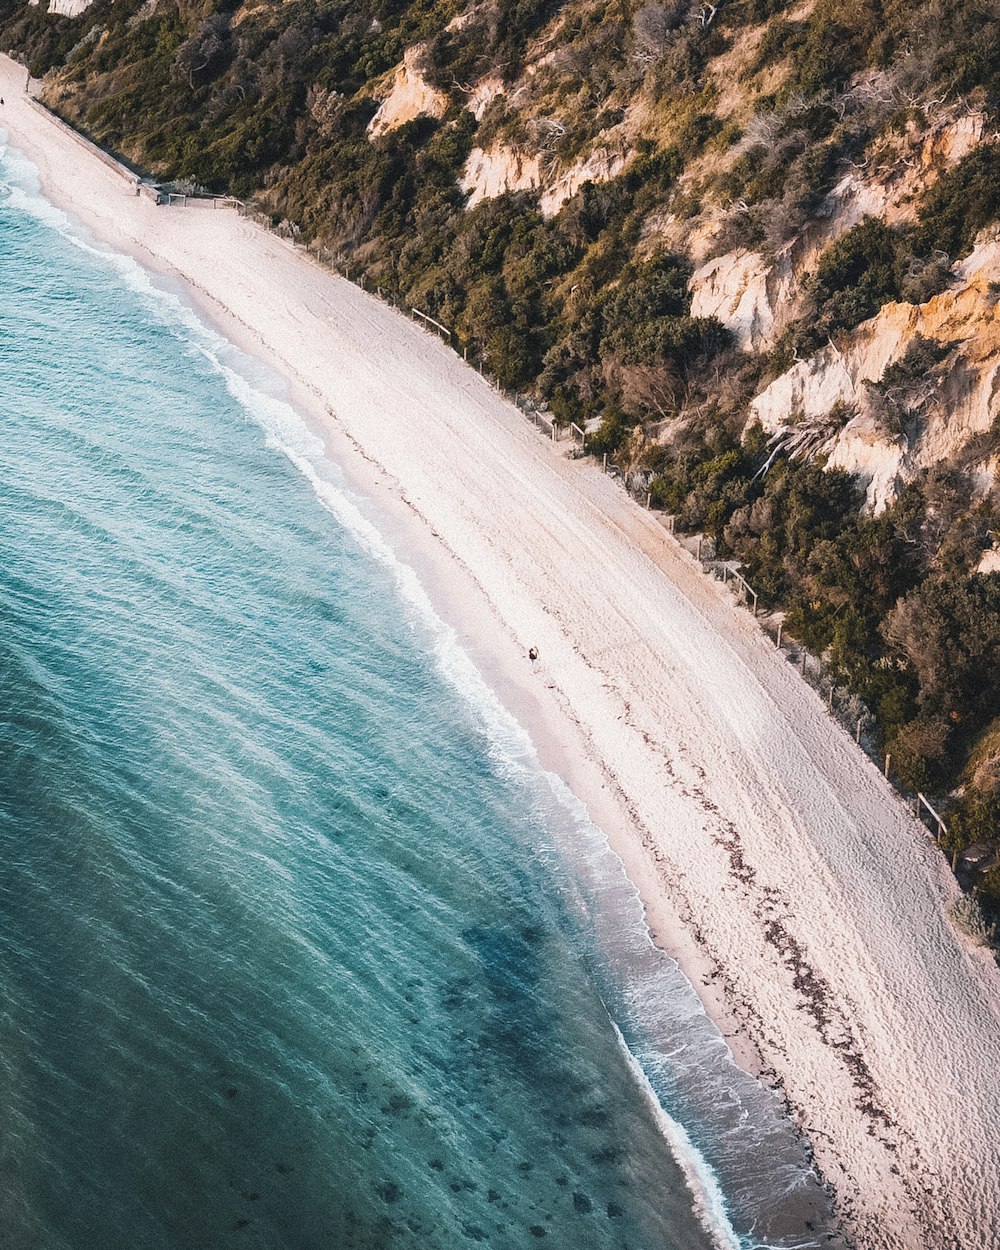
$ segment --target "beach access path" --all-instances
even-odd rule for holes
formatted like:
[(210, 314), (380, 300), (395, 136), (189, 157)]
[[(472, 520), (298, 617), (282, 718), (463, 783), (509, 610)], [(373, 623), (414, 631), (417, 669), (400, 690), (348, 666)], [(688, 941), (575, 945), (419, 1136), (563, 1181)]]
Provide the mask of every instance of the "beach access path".
[[(238, 345), (278, 368), (336, 458), (393, 516), (439, 607), (506, 703), (531, 730), (542, 760), (565, 778), (609, 837), (641, 891), (654, 935), (681, 961), (742, 1059), (783, 1089), (860, 1246), (896, 1250), (987, 1250), (1000, 1245), (1000, 974), (993, 959), (958, 936), (948, 916), (959, 893), (942, 857), (900, 799), (750, 618), (673, 543), (660, 524), (592, 465), (569, 459), (434, 336), (228, 209), (206, 207), (158, 208), (25, 101), (23, 67), (0, 59), (1, 127), (40, 170), (44, 193), (108, 244), (183, 282), (198, 306)], [(526, 658), (529, 646), (540, 648), (536, 673)]]

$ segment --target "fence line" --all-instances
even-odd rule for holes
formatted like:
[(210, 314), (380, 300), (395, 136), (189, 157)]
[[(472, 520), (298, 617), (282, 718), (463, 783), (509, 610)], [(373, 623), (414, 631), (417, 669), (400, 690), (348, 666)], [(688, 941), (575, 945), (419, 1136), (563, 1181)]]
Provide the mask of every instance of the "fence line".
[(436, 328), (450, 340), (452, 337), (452, 331), (429, 315), (414, 307), (410, 307), (412, 313), (428, 322)]
[(547, 434), (553, 442), (557, 441), (559, 436), (557, 424), (548, 418), (542, 413), (538, 411), (525, 411), (525, 415), (541, 430)]
[[(553, 414), (545, 411), (534, 401), (529, 397), (516, 392), (509, 397), (524, 416), (550, 437), (551, 441), (555, 442), (559, 440), (561, 432)], [(498, 387), (502, 396), (508, 398), (505, 392)]]
[(921, 805), (923, 806), (935, 821), (938, 828), (936, 838), (939, 843), (946, 837), (948, 832), (946, 824), (938, 813), (922, 793), (918, 791), (915, 800), (915, 814), (919, 817)]
[(721, 568), (723, 584), (727, 584), (730, 577), (741, 586), (744, 599), (748, 604), (752, 598), (752, 613), (756, 618), (758, 606), (758, 594), (747, 580), (741, 575), (734, 561), (719, 561), (714, 571), (718, 577), (718, 569)]

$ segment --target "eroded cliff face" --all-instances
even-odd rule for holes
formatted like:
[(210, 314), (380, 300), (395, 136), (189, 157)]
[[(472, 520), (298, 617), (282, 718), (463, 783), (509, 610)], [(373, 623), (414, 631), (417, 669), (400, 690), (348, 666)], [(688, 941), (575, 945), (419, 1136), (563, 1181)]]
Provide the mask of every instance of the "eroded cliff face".
[(797, 292), (796, 271), (786, 250), (773, 260), (767, 260), (759, 253), (740, 248), (707, 261), (697, 269), (691, 279), (692, 315), (717, 317), (732, 333), (739, 347), (747, 351), (760, 352), (768, 350), (775, 338), (793, 314)]
[[(425, 49), (419, 45), (409, 49), (400, 64), (376, 94), (380, 101), (379, 107), (369, 124), (368, 131), (373, 138), (383, 135), (422, 115), (437, 118), (442, 118), (447, 110), (448, 101), (446, 95), (429, 84), (419, 70), (419, 59)], [(388, 91), (382, 96), (381, 91)]]
[[(830, 466), (858, 475), (867, 484), (869, 505), (878, 512), (921, 470), (960, 458), (974, 436), (988, 432), (998, 416), (997, 385), (1000, 351), (996, 304), (1000, 280), (1000, 252), (995, 227), (989, 227), (965, 262), (950, 266), (947, 290), (921, 304), (892, 302), (876, 315), (772, 380), (751, 402), (748, 423), (758, 420), (769, 434), (800, 422), (817, 422), (839, 406), (853, 414), (823, 449)], [(805, 287), (824, 248), (868, 216), (894, 225), (911, 222), (920, 196), (946, 171), (983, 144), (997, 142), (982, 110), (970, 109), (885, 141), (873, 156), (843, 176), (798, 237), (772, 257), (740, 248), (708, 259), (692, 274), (692, 315), (716, 317), (729, 328), (741, 350), (768, 353), (803, 310)], [(879, 382), (888, 366), (902, 359), (918, 335), (951, 348), (945, 368), (926, 380), (930, 389), (918, 419), (904, 431), (888, 431), (872, 411), (870, 386)], [(996, 484), (995, 461), (990, 457), (968, 464), (982, 494)]]
[[(869, 501), (877, 511), (893, 499), (899, 486), (914, 477), (921, 469), (960, 459), (975, 435), (988, 433), (1000, 413), (997, 376), (1000, 369), (1000, 316), (993, 287), (1000, 278), (1000, 243), (988, 239), (955, 272), (953, 288), (920, 305), (891, 303), (838, 344), (832, 343), (808, 360), (798, 362), (767, 386), (751, 403), (751, 415), (770, 433), (786, 425), (823, 419), (840, 406), (851, 415), (829, 446), (829, 464), (858, 475), (867, 481)], [(918, 335), (948, 349), (944, 362), (926, 375), (925, 395), (918, 415), (901, 431), (886, 431), (872, 409), (871, 384), (880, 382), (888, 366), (901, 360)], [(966, 466), (974, 470), (981, 493), (994, 483), (995, 457), (990, 456)]]
[[(655, 0), (645, 5), (574, 0), (509, 13), (488, 4), (450, 6), (439, 13), (376, 3), (350, 15), (256, 2), (214, 12), (172, 0), (47, 0), (64, 43), (68, 62), (48, 78), (47, 99), (112, 146), (163, 174), (212, 182), (217, 172), (243, 195), (248, 162), (257, 160), (266, 211), (310, 228), (329, 249), (349, 252), (365, 266), (381, 245), (395, 281), (400, 252), (442, 256), (446, 241), (423, 247), (442, 208), (393, 212), (405, 241), (380, 239), (380, 207), (395, 191), (400, 169), (366, 168), (367, 148), (415, 142), (413, 181), (427, 180), (420, 145), (430, 146), (455, 235), (466, 217), (515, 195), (556, 226), (565, 254), (576, 254), (583, 273), (545, 274), (564, 327), (582, 314), (578, 292), (629, 283), (628, 268), (674, 252), (691, 268), (689, 317), (725, 327), (738, 351), (769, 362), (745, 415), (771, 432), (797, 420), (821, 421), (838, 405), (851, 414), (823, 447), (830, 463), (864, 477), (872, 506), (882, 507), (911, 475), (962, 450), (994, 421), (994, 319), (989, 284), (1000, 279), (989, 238), (959, 267), (950, 255), (935, 263), (950, 274), (935, 298), (894, 295), (876, 315), (803, 350), (787, 336), (809, 311), (813, 277), (831, 245), (869, 218), (901, 232), (914, 226), (927, 195), (944, 175), (997, 140), (988, 90), (941, 85), (928, 68), (942, 35), (925, 24), (866, 62), (861, 44), (883, 36), (871, 14), (836, 0), (807, 0), (787, 10), (759, 0), (725, 8)], [(709, 398), (683, 380), (685, 361), (636, 358), (635, 345), (547, 372), (541, 350), (517, 385), (552, 376), (592, 424), (609, 398), (647, 425), (704, 406)], [(937, 373), (917, 418), (892, 431), (872, 408), (869, 390), (919, 335), (950, 346), (947, 374)], [(157, 114), (145, 138), (135, 136), (135, 111), (147, 106), (146, 75), (159, 72), (175, 113), (192, 107), (185, 125), (171, 130)], [(408, 276), (415, 295), (463, 329), (448, 291), (469, 285), (464, 274), (450, 284), (425, 268)], [(228, 109), (233, 129), (217, 142), (186, 140)], [(491, 298), (472, 301), (482, 323), (465, 328), (466, 337), (494, 337)], [(153, 60), (141, 60), (156, 23), (169, 19)], [(988, 457), (971, 467), (982, 490), (991, 478)]]
[(609, 182), (622, 172), (632, 154), (627, 142), (609, 135), (606, 144), (597, 147), (584, 159), (577, 162), (542, 186), (539, 204), (543, 217), (553, 217), (585, 184)]
[(524, 191), (537, 191), (542, 185), (540, 159), (513, 148), (498, 144), (486, 151), (480, 148), (474, 148), (467, 159), (460, 181), (460, 186), (468, 195), (468, 207), (472, 208), (485, 199), (496, 198), (509, 192)]
[[(919, 197), (949, 168), (985, 141), (994, 141), (983, 110), (973, 109), (925, 126), (909, 125), (903, 135), (888, 136), (861, 165), (854, 165), (840, 178), (798, 235), (771, 257), (741, 248), (705, 259), (694, 272), (691, 284), (694, 315), (715, 315), (731, 329), (741, 348), (766, 352), (797, 313), (802, 281), (827, 246), (866, 217), (877, 217), (892, 225), (912, 222)], [(720, 211), (717, 207), (684, 233), (694, 257), (710, 249), (719, 225)]]
[[(94, 0), (49, 0), (47, 12), (54, 15), (72, 18), (83, 14), (92, 4)], [(28, 0), (29, 6), (36, 7), (40, 4), (40, 0)]]
[(497, 145), (486, 151), (475, 147), (467, 160), (460, 181), (461, 188), (468, 193), (468, 207), (472, 208), (486, 199), (496, 198), (509, 192), (526, 191), (536, 192), (538, 204), (543, 217), (553, 217), (587, 183), (611, 181), (624, 168), (630, 155), (628, 151), (599, 149), (582, 161), (553, 177), (542, 156), (529, 154), (515, 148)]

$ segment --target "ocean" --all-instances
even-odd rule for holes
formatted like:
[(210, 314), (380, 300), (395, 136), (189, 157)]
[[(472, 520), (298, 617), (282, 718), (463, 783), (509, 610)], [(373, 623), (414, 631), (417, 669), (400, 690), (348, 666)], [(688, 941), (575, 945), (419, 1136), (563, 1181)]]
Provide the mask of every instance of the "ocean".
[(31, 165), (8, 149), (0, 161), (0, 796), (0, 1245), (18, 1250), (370, 1249), (551, 1246), (576, 1250), (725, 1250), (826, 1245), (829, 1203), (776, 1096), (740, 1070), (675, 964), (651, 944), (639, 900), (603, 836), (563, 786), (540, 767), (527, 736), (493, 695), (383, 533), (374, 504), (355, 495), (273, 376), (203, 324), (179, 291), (97, 245), (39, 195)]

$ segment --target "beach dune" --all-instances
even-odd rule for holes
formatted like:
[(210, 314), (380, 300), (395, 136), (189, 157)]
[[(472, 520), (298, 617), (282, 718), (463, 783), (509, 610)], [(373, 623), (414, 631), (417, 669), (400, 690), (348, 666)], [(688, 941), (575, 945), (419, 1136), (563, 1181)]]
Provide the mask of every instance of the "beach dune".
[(1000, 1245), (1000, 974), (992, 957), (961, 938), (948, 917), (959, 891), (928, 834), (753, 621), (675, 545), (662, 526), (590, 463), (571, 460), (433, 335), (225, 208), (157, 207), (25, 100), (23, 67), (0, 60), (1, 125), (40, 171), (46, 196), (79, 217), (99, 239), (184, 283), (200, 308), (237, 344), (277, 368), (290, 382), (291, 395), (353, 478), (382, 506), (442, 611), (507, 704), (530, 728), (544, 762), (563, 776), (610, 838), (643, 896), (653, 934), (681, 961), (741, 1059), (786, 1095), (858, 1245), (896, 1250), (984, 1250)]

